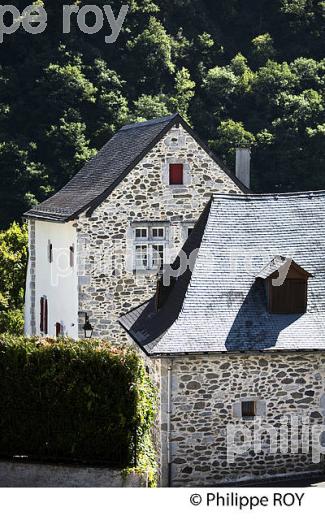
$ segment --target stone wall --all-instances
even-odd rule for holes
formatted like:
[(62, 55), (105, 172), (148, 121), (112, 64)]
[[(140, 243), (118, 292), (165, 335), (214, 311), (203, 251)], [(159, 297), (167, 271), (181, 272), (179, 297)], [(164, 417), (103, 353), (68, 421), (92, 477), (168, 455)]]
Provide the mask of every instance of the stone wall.
[[(171, 448), (171, 486), (210, 486), (220, 483), (263, 478), (316, 471), (324, 467), (324, 458), (320, 465), (313, 463), (311, 447), (308, 453), (302, 453), (300, 446), (298, 453), (292, 453), (290, 441), (293, 430), (286, 428), (289, 440), (289, 450), (284, 453), (279, 452), (270, 454), (270, 435), (262, 428), (273, 427), (278, 430), (284, 420), (285, 424), (299, 418), (298, 436), (301, 441), (302, 434), (301, 417), (305, 418), (308, 433), (313, 425), (323, 425), (325, 410), (325, 353), (269, 353), (187, 356), (168, 361), (163, 361), (161, 386), (162, 390), (162, 443), (163, 485), (168, 486), (167, 445), (168, 403), (167, 392), (167, 367), (171, 364)], [(236, 455), (232, 464), (227, 456), (227, 428), (230, 424), (237, 428), (244, 426), (250, 434), (255, 430), (262, 433), (262, 453), (257, 453), (251, 449), (241, 454)], [(256, 420), (244, 419), (239, 416), (242, 400), (254, 400), (258, 402)], [(236, 444), (241, 445), (241, 438), (234, 437)], [(248, 449), (250, 442), (249, 437), (246, 445)]]
[[(183, 128), (174, 126), (166, 135), (127, 176), (95, 211), (91, 217), (81, 216), (78, 223), (79, 291), (79, 310), (87, 312), (94, 327), (94, 336), (105, 337), (117, 342), (130, 340), (116, 321), (119, 317), (151, 297), (155, 289), (157, 276), (153, 271), (135, 275), (129, 261), (132, 256), (131, 226), (136, 222), (170, 222), (168, 246), (171, 250), (171, 259), (175, 256), (185, 240), (186, 224), (196, 222), (212, 193), (221, 192), (241, 192), (236, 185)], [(173, 161), (184, 163), (185, 185), (179, 186), (169, 186), (167, 180), (168, 164)], [(82, 335), (83, 316), (78, 325)]]
[(64, 465), (27, 463), (0, 461), (0, 487), (148, 487), (148, 479), (146, 474), (130, 473), (125, 475), (119, 470), (99, 467), (71, 466)]
[(28, 250), (29, 252), (27, 269), (26, 276), (26, 283), (25, 306), (24, 312), (25, 316), (25, 324), (24, 329), (26, 334), (36, 335), (36, 311), (35, 290), (36, 274), (35, 270), (36, 266), (35, 233), (35, 220), (29, 220), (28, 225)]

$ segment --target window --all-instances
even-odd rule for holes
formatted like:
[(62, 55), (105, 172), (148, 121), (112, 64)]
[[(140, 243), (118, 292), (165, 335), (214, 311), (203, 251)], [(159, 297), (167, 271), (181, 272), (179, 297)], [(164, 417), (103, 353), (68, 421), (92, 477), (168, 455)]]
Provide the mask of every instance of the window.
[(187, 230), (187, 239), (193, 231), (194, 227), (188, 227)]
[(152, 267), (155, 269), (159, 269), (163, 266), (164, 260), (164, 246), (162, 245), (153, 245), (152, 248)]
[(45, 297), (41, 297), (40, 300), (40, 332), (44, 334), (48, 334), (48, 305), (47, 298)]
[(74, 267), (74, 246), (70, 246), (69, 250), (70, 254), (70, 267)]
[(63, 335), (63, 327), (61, 323), (59, 322), (57, 322), (55, 326), (56, 332), (56, 337), (59, 337)]
[(275, 286), (271, 283), (273, 279), (269, 279), (268, 291), (269, 293), (269, 312), (275, 314), (301, 314), (306, 312), (307, 302), (307, 280), (303, 279), (286, 279), (281, 286)]
[(148, 254), (148, 245), (137, 245), (135, 249), (136, 252), (135, 257), (135, 268), (138, 269), (149, 269)]
[(243, 418), (251, 418), (256, 416), (256, 402), (254, 401), (243, 401), (241, 404), (241, 414)]
[(152, 228), (152, 236), (155, 240), (155, 238), (161, 239), (164, 239), (165, 237), (165, 228), (161, 227), (157, 228)]
[(162, 268), (165, 260), (165, 250), (167, 242), (168, 226), (166, 225), (147, 224), (142, 226), (136, 225), (134, 228), (134, 270), (158, 270)]
[(48, 259), (49, 263), (52, 263), (53, 261), (53, 246), (51, 242), (49, 240), (48, 245)]
[(141, 228), (137, 228), (135, 231), (135, 235), (137, 239), (147, 239), (148, 235), (148, 229), (145, 227)]
[(184, 177), (184, 165), (182, 164), (170, 164), (169, 167), (169, 184), (172, 185), (183, 185)]

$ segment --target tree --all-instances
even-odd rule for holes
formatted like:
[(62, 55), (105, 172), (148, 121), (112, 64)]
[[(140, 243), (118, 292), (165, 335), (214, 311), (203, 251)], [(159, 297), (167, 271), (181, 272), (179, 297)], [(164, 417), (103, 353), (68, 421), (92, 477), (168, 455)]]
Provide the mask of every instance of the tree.
[(23, 325), (23, 311), (25, 278), (27, 259), (27, 246), (28, 240), (27, 233), (27, 229), (25, 225), (21, 227), (14, 222), (7, 231), (0, 232), (0, 332), (14, 332), (21, 333)]
[(181, 114), (184, 119), (188, 119), (188, 115), (189, 105), (191, 100), (194, 96), (195, 92), (194, 91), (195, 86), (195, 82), (191, 80), (190, 72), (184, 67), (176, 73), (175, 84), (175, 95), (171, 100), (174, 105), (176, 110)]

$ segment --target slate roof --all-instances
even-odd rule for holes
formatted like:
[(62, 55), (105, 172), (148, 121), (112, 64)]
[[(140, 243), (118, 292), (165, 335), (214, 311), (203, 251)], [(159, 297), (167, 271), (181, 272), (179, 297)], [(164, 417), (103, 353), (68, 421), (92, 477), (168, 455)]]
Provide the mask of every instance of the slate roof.
[[(201, 242), (194, 269), (184, 290), (178, 287), (180, 276), (170, 290), (164, 306), (156, 312), (153, 299), (121, 318), (120, 323), (147, 354), (159, 356), (198, 353), (249, 351), (300, 350), (324, 349), (325, 345), (325, 190), (321, 192), (267, 195), (215, 195), (209, 208), (205, 225), (196, 230), (201, 239), (196, 236), (196, 243)], [(256, 278), (276, 256), (291, 258), (311, 275), (308, 281), (308, 301), (307, 312), (302, 315), (272, 315), (267, 312), (264, 281)], [(188, 240), (184, 248), (191, 246)]]
[(64, 222), (75, 218), (82, 212), (88, 209), (92, 210), (99, 205), (148, 152), (168, 131), (174, 124), (179, 123), (188, 131), (243, 191), (247, 191), (244, 185), (224, 166), (220, 162), (180, 116), (178, 113), (169, 116), (141, 123), (123, 126), (100, 151), (58, 192), (45, 201), (25, 213), (26, 217)]

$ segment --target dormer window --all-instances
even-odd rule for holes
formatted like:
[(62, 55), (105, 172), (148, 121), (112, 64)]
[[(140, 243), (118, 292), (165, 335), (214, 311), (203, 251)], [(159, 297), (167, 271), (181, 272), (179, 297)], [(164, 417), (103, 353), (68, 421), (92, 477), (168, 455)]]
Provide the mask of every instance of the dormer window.
[(305, 313), (307, 309), (308, 279), (311, 275), (291, 259), (282, 257), (275, 257), (263, 270), (258, 277), (265, 280), (268, 312), (272, 314), (301, 314)]
[(273, 314), (301, 314), (306, 312), (307, 304), (307, 280), (301, 279), (286, 279), (281, 286), (272, 286), (273, 279), (268, 280), (269, 288), (269, 295), (268, 302), (269, 312)]
[(172, 185), (183, 185), (184, 183), (184, 165), (182, 164), (170, 164), (169, 167), (169, 184)]

